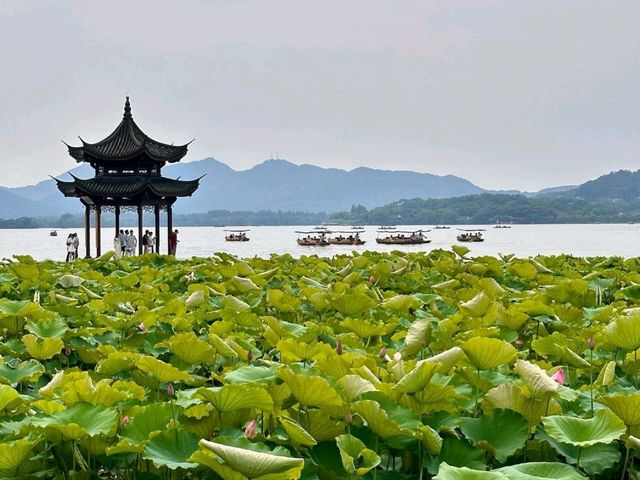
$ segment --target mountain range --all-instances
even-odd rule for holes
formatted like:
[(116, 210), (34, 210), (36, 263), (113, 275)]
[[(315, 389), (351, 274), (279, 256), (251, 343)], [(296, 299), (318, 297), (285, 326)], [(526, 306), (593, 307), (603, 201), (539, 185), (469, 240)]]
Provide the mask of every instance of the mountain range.
[[(361, 205), (369, 209), (404, 199), (418, 198), (427, 199), (440, 199), (486, 193), (498, 193), (485, 190), (462, 178), (451, 175), (444, 176), (408, 171), (383, 170), (361, 167), (350, 171), (334, 168), (324, 168), (312, 165), (298, 165), (282, 159), (267, 160), (247, 170), (236, 170), (212, 157), (203, 160), (169, 165), (163, 169), (164, 176), (174, 178), (191, 179), (203, 176), (200, 188), (192, 197), (180, 199), (175, 206), (175, 213), (203, 213), (211, 210), (250, 211), (266, 210), (333, 213), (348, 210), (355, 205)], [(58, 217), (65, 213), (81, 213), (80, 201), (62, 196), (51, 178), (34, 185), (10, 188), (0, 186), (0, 218), (37, 217)], [(531, 193), (513, 191), (498, 192), (525, 195), (531, 197), (558, 197), (583, 199), (589, 202), (636, 202), (640, 197), (640, 171), (633, 172), (622, 170), (607, 174), (578, 186), (554, 187)], [(93, 176), (93, 169), (84, 164), (69, 171), (81, 179)], [(57, 178), (71, 179), (66, 171)]]

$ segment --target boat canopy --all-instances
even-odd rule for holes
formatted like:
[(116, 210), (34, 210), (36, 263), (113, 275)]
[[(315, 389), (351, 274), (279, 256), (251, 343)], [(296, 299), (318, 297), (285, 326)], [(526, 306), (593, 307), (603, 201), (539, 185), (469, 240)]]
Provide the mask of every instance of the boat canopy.
[(227, 229), (223, 230), (226, 232), (230, 232), (241, 233), (250, 231), (250, 229)]
[[(390, 233), (396, 233), (413, 234), (426, 233), (432, 231), (430, 230), (424, 230), (420, 229), (420, 230), (411, 231), (407, 230), (394, 230)], [(378, 232), (383, 233), (389, 233), (388, 229), (381, 229), (383, 230), (378, 230)]]
[(458, 228), (457, 230), (459, 231), (468, 232), (481, 232), (486, 230), (484, 229), (462, 229)]

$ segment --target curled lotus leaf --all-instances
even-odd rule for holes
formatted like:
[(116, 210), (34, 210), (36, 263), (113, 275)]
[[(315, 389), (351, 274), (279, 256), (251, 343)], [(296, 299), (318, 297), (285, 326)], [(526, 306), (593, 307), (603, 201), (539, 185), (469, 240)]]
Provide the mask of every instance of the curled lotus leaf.
[(190, 377), (188, 373), (177, 368), (172, 365), (150, 356), (143, 356), (137, 360), (136, 365), (137, 368), (142, 371), (150, 374), (162, 383), (166, 383), (180, 381), (189, 381)]
[(209, 364), (213, 362), (215, 354), (214, 348), (206, 342), (200, 339), (192, 332), (178, 333), (166, 340), (166, 342), (171, 352), (185, 362), (192, 364), (200, 363), (205, 364)]
[(624, 422), (617, 416), (609, 410), (602, 409), (595, 412), (594, 416), (590, 419), (586, 419), (561, 415), (545, 417), (542, 420), (546, 433), (551, 437), (560, 442), (580, 447), (588, 447), (600, 443), (607, 444), (617, 440), (626, 433), (626, 428)]
[(636, 392), (629, 394), (617, 394), (605, 395), (597, 398), (598, 402), (606, 406), (616, 415), (622, 420), (627, 427), (636, 428), (640, 427), (640, 392)]
[(392, 388), (401, 392), (408, 393), (414, 393), (423, 390), (430, 382), (434, 374), (438, 372), (442, 366), (439, 363), (431, 362), (427, 360), (420, 360), (411, 371), (403, 376)]
[(605, 339), (618, 347), (624, 348), (630, 350), (635, 350), (640, 348), (640, 312), (636, 312), (629, 315), (625, 315), (619, 316), (602, 330)]
[(492, 369), (504, 364), (512, 363), (516, 358), (516, 348), (503, 340), (486, 337), (473, 337), (460, 346), (469, 360), (477, 369), (484, 370)]
[(451, 370), (458, 362), (464, 355), (463, 351), (460, 347), (454, 346), (454, 347), (439, 353), (425, 360), (429, 362), (440, 363), (442, 366), (442, 372), (447, 372)]
[(528, 389), (534, 399), (544, 399), (556, 395), (559, 390), (559, 385), (542, 369), (536, 365), (525, 360), (517, 359), (514, 371), (521, 377)]
[(355, 436), (348, 434), (344, 434), (337, 437), (336, 441), (340, 454), (343, 466), (349, 475), (353, 475), (362, 476), (380, 464), (381, 460), (379, 456), (373, 451), (367, 448), (363, 442)]
[(480, 292), (470, 300), (461, 304), (460, 305), (460, 311), (465, 314), (471, 316), (476, 317), (480, 317), (484, 315), (488, 310), (492, 303), (492, 299), (488, 295), (483, 292)]
[(213, 333), (209, 333), (209, 339), (216, 350), (219, 354), (224, 356), (237, 358), (237, 353), (221, 338), (217, 334)]
[(280, 423), (291, 440), (294, 444), (311, 447), (317, 444), (317, 441), (299, 424), (294, 420), (288, 417), (284, 416), (279, 418)]
[(430, 455), (434, 456), (439, 454), (441, 450), (442, 446), (442, 439), (436, 430), (429, 426), (420, 424), (417, 428), (416, 436), (421, 440), (423, 447), (427, 452)]
[(395, 421), (391, 419), (386, 411), (381, 407), (379, 403), (373, 400), (362, 400), (352, 404), (352, 409), (366, 421), (369, 428), (382, 438), (386, 438), (403, 435), (411, 435), (410, 431), (402, 429)]
[(85, 281), (84, 278), (75, 275), (65, 274), (58, 279), (58, 283), (64, 288), (78, 287)]
[(348, 402), (351, 402), (361, 395), (368, 392), (376, 391), (376, 389), (372, 383), (358, 375), (349, 374), (342, 377), (338, 382), (344, 394), (345, 398)]
[(289, 368), (277, 370), (278, 377), (284, 381), (290, 389), (291, 392), (302, 405), (308, 406), (325, 407), (340, 406), (344, 404), (334, 388), (330, 385), (326, 379), (319, 376), (307, 376), (293, 373)]
[(428, 344), (431, 331), (431, 326), (432, 322), (428, 319), (419, 319), (412, 323), (407, 332), (405, 339), (404, 354), (407, 356), (412, 356), (419, 352)]

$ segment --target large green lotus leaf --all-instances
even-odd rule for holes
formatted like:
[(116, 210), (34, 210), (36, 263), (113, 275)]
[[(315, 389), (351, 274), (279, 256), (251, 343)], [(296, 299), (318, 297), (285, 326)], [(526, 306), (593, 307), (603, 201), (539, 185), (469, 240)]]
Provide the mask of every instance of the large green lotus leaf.
[(220, 355), (230, 357), (237, 358), (238, 354), (221, 338), (217, 334), (213, 333), (209, 333), (209, 338), (211, 342), (216, 350)]
[(343, 402), (333, 387), (331, 387), (327, 380), (319, 376), (308, 376), (295, 374), (288, 368), (277, 370), (277, 376), (285, 382), (301, 405), (321, 407), (341, 406)]
[(421, 351), (428, 343), (431, 330), (432, 321), (428, 319), (420, 319), (413, 322), (409, 328), (405, 337), (404, 354), (410, 357)]
[(475, 443), (478, 447), (488, 451), (498, 462), (503, 463), (519, 449), (523, 447), (529, 435), (529, 422), (521, 415), (512, 410), (505, 410), (499, 409), (493, 411), (491, 415), (485, 415), (479, 418), (461, 418), (461, 428), (464, 435)]
[(190, 377), (188, 373), (178, 369), (170, 364), (167, 363), (150, 356), (143, 356), (136, 361), (136, 367), (142, 371), (150, 374), (160, 382), (164, 383), (180, 381), (189, 381)]
[(313, 360), (332, 353), (334, 349), (326, 343), (313, 341), (310, 344), (298, 341), (292, 338), (287, 338), (277, 343), (276, 347), (281, 353), (281, 361), (284, 363), (290, 363), (302, 360)]
[(363, 314), (376, 306), (376, 302), (369, 296), (362, 294), (354, 294), (346, 293), (337, 297), (332, 300), (332, 305), (336, 310), (345, 315), (356, 316)]
[(61, 352), (64, 346), (64, 342), (58, 338), (48, 338), (40, 339), (32, 334), (27, 334), (22, 337), (22, 341), (30, 355), (34, 358), (42, 360), (43, 359), (48, 359)]
[(376, 390), (372, 383), (358, 375), (349, 374), (342, 377), (338, 382), (344, 395), (344, 397), (347, 402), (351, 402), (361, 395), (367, 392), (377, 391)]
[(16, 387), (21, 382), (26, 380), (33, 381), (37, 380), (44, 372), (44, 367), (36, 360), (32, 359), (21, 363), (14, 367), (11, 367), (8, 363), (0, 364), (0, 383), (10, 384), (12, 387)]
[(306, 412), (305, 424), (308, 424), (308, 432), (317, 442), (328, 441), (333, 441), (337, 435), (345, 432), (345, 424), (332, 418), (323, 411), (318, 409), (313, 409)]
[(18, 404), (23, 403), (19, 393), (11, 387), (7, 385), (0, 384), (0, 411), (7, 409), (15, 408)]
[(463, 350), (459, 347), (455, 346), (431, 357), (425, 360), (432, 362), (436, 362), (442, 364), (441, 372), (445, 373), (450, 371), (459, 361), (464, 355)]
[(227, 373), (224, 376), (225, 383), (254, 383), (271, 384), (275, 383), (277, 379), (276, 373), (277, 365), (268, 366), (260, 366), (252, 365), (250, 366), (242, 367)]
[(379, 403), (373, 400), (362, 400), (352, 404), (352, 410), (363, 418), (366, 422), (369, 428), (377, 435), (384, 438), (406, 435), (411, 435), (410, 431), (402, 429), (396, 422), (391, 419), (386, 411), (381, 407)]
[(31, 333), (41, 338), (50, 338), (48, 337), (62, 338), (69, 329), (67, 323), (59, 317), (44, 319), (37, 321), (30, 320), (24, 327)]
[(606, 395), (597, 398), (597, 401), (605, 405), (622, 420), (627, 427), (636, 427), (640, 425), (640, 392), (635, 392), (627, 395), (622, 394)]
[(593, 418), (589, 419), (585, 419), (560, 415), (545, 417), (542, 420), (546, 433), (551, 437), (560, 442), (581, 447), (587, 447), (599, 443), (608, 444), (620, 438), (626, 431), (624, 422), (609, 410), (603, 409), (595, 412)]
[(353, 475), (362, 476), (380, 464), (381, 460), (379, 456), (373, 451), (367, 448), (361, 440), (349, 434), (344, 434), (337, 437), (336, 441), (340, 454), (343, 466), (346, 471), (349, 475)]
[(492, 303), (492, 299), (482, 291), (474, 297), (470, 300), (461, 304), (460, 305), (460, 311), (465, 314), (471, 316), (476, 317), (480, 317), (484, 315), (488, 310)]
[(427, 360), (420, 360), (410, 372), (403, 376), (401, 380), (395, 384), (392, 388), (401, 392), (408, 393), (414, 393), (423, 390), (429, 383), (434, 375), (442, 366), (438, 363), (431, 362)]
[(640, 313), (634, 313), (629, 315), (619, 316), (602, 330), (605, 339), (617, 346), (623, 348), (630, 350), (637, 350), (640, 346)]
[(187, 430), (175, 429), (168, 429), (150, 439), (146, 444), (143, 451), (142, 458), (152, 461), (156, 467), (160, 467), (165, 466), (172, 470), (180, 468), (185, 469), (195, 468), (199, 464), (189, 461), (192, 454), (198, 450), (198, 438)]
[(568, 465), (555, 462), (532, 462), (504, 467), (493, 470), (504, 474), (511, 480), (584, 480), (586, 477), (579, 473), (575, 468)]
[(532, 397), (538, 400), (548, 398), (557, 394), (559, 389), (559, 384), (552, 379), (547, 373), (538, 366), (525, 360), (517, 359), (514, 370), (522, 379), (529, 390)]
[(436, 430), (427, 425), (421, 424), (417, 426), (417, 431), (416, 435), (421, 441), (424, 448), (428, 454), (434, 456), (439, 454), (441, 450), (442, 446), (442, 439)]
[(247, 303), (243, 301), (232, 295), (225, 295), (222, 301), (222, 305), (224, 308), (234, 312), (240, 312), (250, 310), (251, 306)]
[(292, 295), (290, 295), (278, 289), (268, 289), (266, 298), (268, 304), (273, 307), (280, 312), (292, 312), (298, 309), (301, 303), (300, 299)]
[(58, 283), (64, 288), (78, 287), (85, 281), (84, 278), (75, 275), (65, 274), (58, 279)]
[(516, 359), (516, 349), (510, 344), (502, 340), (486, 337), (473, 337), (460, 346), (470, 361), (477, 369), (484, 370), (492, 369), (504, 364), (511, 363)]
[(58, 432), (65, 438), (71, 440), (75, 440), (86, 437), (90, 437), (101, 434), (106, 435), (113, 435), (117, 427), (118, 413), (116, 409), (82, 402), (79, 402), (62, 411), (58, 412), (46, 417), (34, 419), (33, 425)]
[(416, 298), (410, 295), (401, 295), (395, 295), (387, 299), (381, 303), (381, 307), (390, 309), (396, 311), (408, 312), (411, 309), (415, 309), (419, 308), (422, 304), (422, 302)]
[(502, 473), (495, 471), (487, 471), (475, 470), (465, 467), (459, 467), (451, 466), (446, 463), (442, 463), (439, 467), (438, 475), (434, 476), (434, 480), (509, 480), (509, 477)]
[(557, 334), (545, 337), (540, 337), (532, 341), (531, 346), (539, 355), (552, 356), (558, 357), (560, 359), (569, 366), (580, 368), (590, 368), (591, 365), (567, 346), (556, 343)]
[(484, 397), (482, 401), (482, 409), (486, 415), (496, 409), (509, 409), (518, 412), (524, 417), (529, 419), (531, 426), (536, 425), (542, 416), (552, 414), (562, 414), (562, 409), (558, 403), (552, 398), (545, 400), (537, 400), (524, 395), (519, 387), (509, 383), (504, 383), (490, 390)]
[(225, 480), (275, 480), (279, 479), (286, 480), (294, 480), (300, 478), (301, 473), (304, 466), (304, 460), (300, 458), (294, 458), (225, 445), (204, 440), (200, 440), (199, 445), (213, 453), (208, 455), (200, 449), (190, 458), (194, 461), (211, 467)]
[(170, 351), (185, 362), (192, 364), (200, 363), (209, 364), (214, 360), (215, 351), (211, 345), (201, 340), (191, 331), (186, 333), (180, 333), (173, 336), (166, 340)]
[(20, 466), (31, 457), (33, 447), (30, 441), (26, 439), (20, 439), (13, 442), (0, 443), (0, 476), (7, 478), (19, 478), (18, 471)]
[(102, 375), (111, 376), (115, 375), (123, 371), (127, 371), (135, 368), (137, 360), (140, 358), (140, 354), (129, 351), (115, 351), (110, 353), (107, 357), (99, 361), (96, 367), (96, 371)]
[(342, 326), (352, 331), (360, 338), (365, 338), (384, 335), (386, 332), (385, 324), (374, 324), (367, 321), (353, 318), (348, 318), (342, 322)]
[(131, 415), (128, 424), (124, 425), (119, 433), (119, 437), (127, 440), (135, 444), (142, 444), (148, 440), (152, 434), (166, 430), (167, 426), (175, 413), (170, 403), (157, 403), (155, 404), (149, 404), (134, 411)]
[(197, 390), (197, 394), (212, 405), (218, 412), (229, 412), (241, 409), (252, 408), (269, 411), (273, 410), (273, 401), (271, 397), (265, 389), (256, 385), (238, 384), (228, 384), (221, 387), (201, 388)]
[(33, 316), (38, 316), (43, 313), (43, 309), (37, 304), (27, 300), (5, 300), (0, 302), (0, 314), (2, 315), (16, 317), (25, 317), (30, 318)]
[(288, 417), (279, 417), (280, 423), (292, 442), (296, 445), (308, 446), (309, 447), (316, 445), (317, 442), (302, 426), (292, 419)]

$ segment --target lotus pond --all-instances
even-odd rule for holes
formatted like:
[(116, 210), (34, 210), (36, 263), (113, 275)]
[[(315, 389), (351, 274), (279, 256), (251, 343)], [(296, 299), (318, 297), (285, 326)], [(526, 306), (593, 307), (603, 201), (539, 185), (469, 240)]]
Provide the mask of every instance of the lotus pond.
[(38, 262), (23, 255), (0, 263), (0, 478), (88, 479), (93, 478), (267, 480), (285, 479), (528, 479), (635, 478), (639, 475), (640, 423), (640, 263), (635, 259), (558, 256), (521, 259), (510, 256), (469, 258), (465, 247), (421, 253), (355, 253), (328, 259), (285, 255), (241, 260), (224, 253), (183, 261), (156, 255), (116, 260), (110, 255), (74, 263)]

